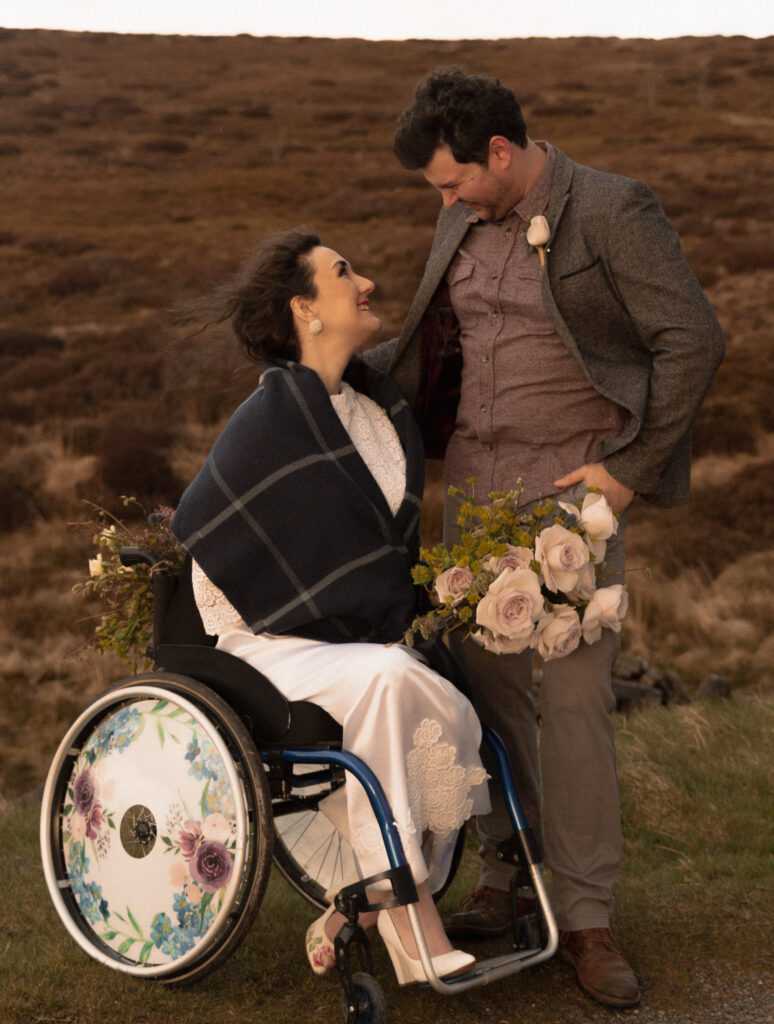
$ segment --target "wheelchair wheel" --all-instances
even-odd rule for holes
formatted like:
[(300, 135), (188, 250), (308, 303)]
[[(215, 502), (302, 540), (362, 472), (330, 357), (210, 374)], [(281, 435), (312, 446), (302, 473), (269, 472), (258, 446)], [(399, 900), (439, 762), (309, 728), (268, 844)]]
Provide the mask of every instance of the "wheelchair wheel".
[[(350, 845), (331, 819), (320, 807), (321, 801), (344, 785), (343, 772), (339, 770), (329, 773), (324, 765), (294, 765), (294, 785), (288, 798), (274, 800), (272, 807), (275, 827), (274, 860), (280, 872), (297, 892), (319, 909), (325, 909), (342, 887), (357, 880), (358, 874), (356, 862)], [(433, 895), (436, 902), (440, 900), (454, 879), (466, 844), (464, 824), (458, 834), (448, 875), (442, 887)], [(318, 776), (330, 776), (316, 782)], [(313, 781), (305, 783), (305, 777)]]
[(352, 979), (356, 1002), (355, 1007), (350, 1007), (345, 993), (343, 996), (343, 1007), (347, 1024), (382, 1024), (386, 1021), (386, 1001), (380, 984), (368, 974), (359, 972), (352, 975)]
[[(275, 831), (274, 860), (280, 872), (297, 892), (319, 909), (324, 909), (343, 886), (357, 880), (357, 869), (351, 846), (330, 818), (319, 807), (320, 801), (344, 785), (343, 774), (339, 769), (329, 773), (325, 765), (294, 765), (294, 785), (288, 798), (274, 800), (272, 807)], [(318, 775), (327, 776), (322, 782), (313, 781)]]
[(41, 816), (41, 852), (48, 891), (68, 932), (89, 956), (113, 969), (178, 985), (198, 980), (222, 962), (242, 942), (264, 895), (271, 863), (273, 836), (268, 785), (260, 757), (244, 724), (220, 697), (193, 679), (161, 672), (126, 679), (94, 701), (78, 718), (60, 744), (45, 784)]

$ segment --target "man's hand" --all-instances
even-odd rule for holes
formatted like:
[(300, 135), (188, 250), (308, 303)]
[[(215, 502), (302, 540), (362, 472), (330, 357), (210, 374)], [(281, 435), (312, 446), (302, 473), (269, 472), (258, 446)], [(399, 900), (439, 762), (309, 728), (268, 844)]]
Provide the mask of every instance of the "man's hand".
[(600, 490), (614, 512), (621, 512), (629, 505), (635, 496), (635, 492), (617, 481), (609, 474), (600, 462), (584, 465), (559, 479), (554, 481), (554, 485), (562, 490), (579, 483), (585, 483), (588, 488), (596, 488)]

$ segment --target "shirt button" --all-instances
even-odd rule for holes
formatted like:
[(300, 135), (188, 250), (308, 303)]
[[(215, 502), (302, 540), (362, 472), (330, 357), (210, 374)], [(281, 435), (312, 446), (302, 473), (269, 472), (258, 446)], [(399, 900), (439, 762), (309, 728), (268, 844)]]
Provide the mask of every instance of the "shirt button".
[(490, 315), (492, 318), (496, 318), (498, 315), (498, 311), (496, 310), (492, 310), (490, 314)]
[(513, 233), (512, 229), (511, 228), (507, 228), (505, 231), (505, 235), (508, 237), (510, 237)]
[(484, 363), (488, 363), (489, 361), (489, 356), (487, 355), (483, 355), (481, 361)]
[(480, 406), (480, 410), (483, 414), (486, 411), (487, 407), (484, 403)]
[(499, 276), (500, 275), (496, 273), (492, 273), (490, 276), (492, 280), (497, 280)]

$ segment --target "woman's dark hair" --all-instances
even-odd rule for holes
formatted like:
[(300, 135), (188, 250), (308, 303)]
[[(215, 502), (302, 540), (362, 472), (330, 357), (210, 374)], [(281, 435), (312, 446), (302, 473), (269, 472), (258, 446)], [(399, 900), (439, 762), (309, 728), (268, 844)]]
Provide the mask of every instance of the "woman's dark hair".
[(394, 140), (394, 151), (401, 164), (410, 171), (426, 167), (438, 147), (447, 143), (456, 162), (488, 164), (489, 140), (499, 134), (524, 149), (527, 143), (526, 125), (516, 95), (497, 79), (465, 74), (457, 68), (438, 68), (416, 87), (413, 104), (399, 118)]
[(314, 269), (307, 255), (321, 243), (317, 233), (304, 226), (265, 238), (255, 246), (231, 279), (219, 287), (211, 298), (200, 304), (212, 324), (230, 320), (234, 332), (250, 358), (259, 361), (276, 357), (298, 362), (300, 356), (300, 348), (294, 325), (290, 302), (297, 295), (314, 298), (317, 292), (314, 280)]

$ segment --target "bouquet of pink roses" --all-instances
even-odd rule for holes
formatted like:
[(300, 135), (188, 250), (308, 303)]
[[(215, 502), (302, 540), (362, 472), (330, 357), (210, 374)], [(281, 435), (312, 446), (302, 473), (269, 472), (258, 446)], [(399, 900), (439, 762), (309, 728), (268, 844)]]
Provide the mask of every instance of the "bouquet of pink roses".
[(414, 620), (404, 639), (411, 646), (416, 633), (426, 637), (462, 627), (472, 639), (494, 653), (519, 653), (531, 647), (546, 661), (570, 654), (582, 640), (591, 644), (600, 639), (603, 627), (619, 632), (629, 599), (623, 585), (598, 586), (598, 573), (602, 577), (607, 540), (617, 532), (618, 520), (601, 492), (588, 491), (580, 507), (565, 502), (541, 501), (529, 514), (518, 510), (522, 487), (521, 480), (514, 491), (490, 493), (488, 504), (475, 504), (473, 494), (454, 486), (448, 492), (463, 499), (457, 519), (461, 529), (460, 542), (449, 551), (443, 544), (420, 552), (421, 561), (412, 570), (414, 582), (425, 586), (437, 599), (437, 607)]

